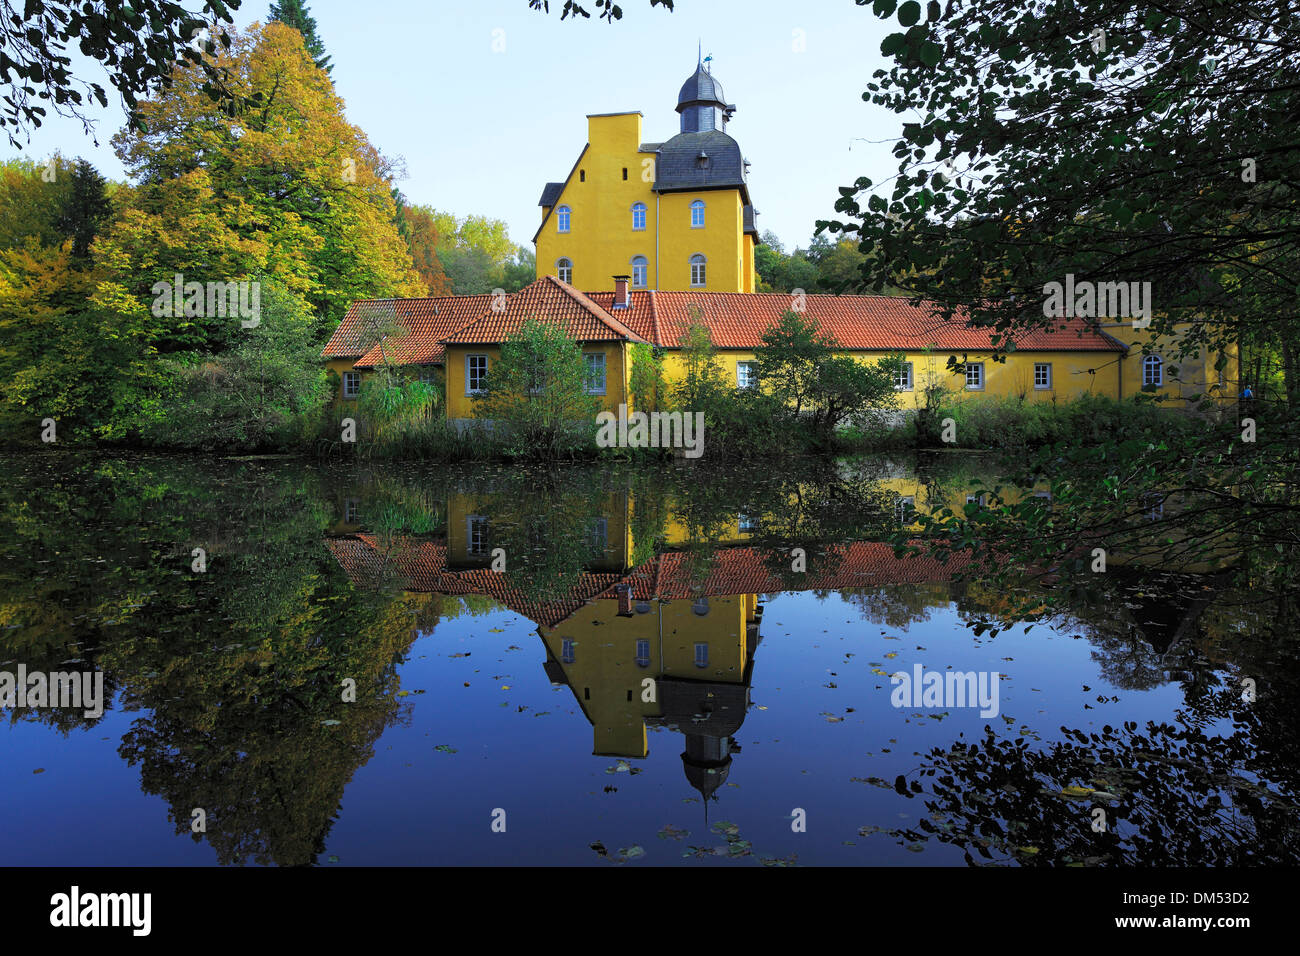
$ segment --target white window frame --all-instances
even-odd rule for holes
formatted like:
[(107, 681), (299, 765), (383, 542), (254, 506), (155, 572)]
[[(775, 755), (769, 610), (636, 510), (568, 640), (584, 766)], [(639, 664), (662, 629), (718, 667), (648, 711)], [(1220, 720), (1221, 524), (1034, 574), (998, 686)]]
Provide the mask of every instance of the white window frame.
[[(689, 261), (690, 271), (690, 287), (701, 288), (707, 286), (707, 257), (701, 253), (691, 254)], [(699, 277), (698, 282), (696, 271), (697, 267), (699, 270)]]
[[(894, 386), (896, 391), (912, 391), (914, 387), (913, 366), (913, 362), (904, 362), (895, 374), (895, 381)], [(902, 380), (900, 383), (900, 376)]]
[(562, 638), (562, 652), (561, 657), (562, 663), (571, 664), (575, 662), (576, 658), (576, 642), (571, 638)]
[[(736, 361), (736, 373), (737, 387), (742, 389), (758, 387), (758, 363), (753, 360)], [(742, 377), (742, 369), (746, 370)]]
[(900, 496), (895, 503), (895, 516), (897, 521), (900, 526), (905, 527), (914, 523), (915, 507), (915, 496)]
[(608, 518), (603, 516), (595, 516), (590, 519), (588, 526), (589, 542), (594, 550), (605, 551), (608, 547)]
[[(1053, 378), (1052, 363), (1048, 362), (1038, 362), (1034, 364), (1034, 388), (1037, 390), (1050, 390), (1054, 387)], [(1045, 383), (1039, 384), (1039, 370), (1045, 370)]]
[(691, 202), (690, 207), (690, 218), (691, 228), (696, 229), (701, 229), (705, 228), (705, 204), (703, 200), (698, 199)]
[(557, 225), (557, 232), (562, 233), (569, 233), (571, 230), (571, 208), (567, 205), (561, 205), (556, 209)]
[[(586, 394), (604, 396), (607, 392), (607, 358), (605, 352), (584, 352), (584, 359), (587, 369), (587, 379)], [(600, 370), (600, 383), (595, 388), (592, 384), (593, 370), (597, 365)], [(598, 357), (599, 361), (595, 361)]]
[[(647, 639), (637, 639), (635, 646), (635, 663), (641, 667), (648, 667), (650, 663), (650, 641)], [(644, 654), (641, 652), (644, 646)]]
[(637, 202), (631, 207), (632, 215), (632, 227), (633, 231), (645, 231), (646, 227), (646, 218), (647, 208), (644, 203)]
[(556, 260), (556, 277), (567, 284), (572, 284), (572, 277), (574, 266), (573, 260), (566, 256)]
[[(985, 386), (985, 371), (983, 362), (969, 362), (965, 364), (965, 386), (967, 390), (984, 390)], [(975, 371), (978, 384), (972, 384), (971, 371)]]
[(356, 371), (345, 371), (342, 376), (342, 395), (344, 399), (354, 399), (358, 397), (361, 385), (362, 377), (360, 372)]
[[(472, 353), (465, 356), (465, 380), (466, 395), (482, 394), (483, 390), (482, 384), (488, 372), (489, 366), (489, 356), (484, 353)], [(482, 359), (482, 372), (477, 388), (473, 387), (475, 359)]]
[(469, 515), (466, 519), (466, 549), (468, 554), (475, 555), (484, 555), (489, 553), (488, 548), (490, 542), (489, 535), (490, 524), (487, 517), (480, 515)]
[[(631, 279), (631, 286), (634, 288), (646, 288), (648, 281), (648, 258), (644, 256), (639, 255), (632, 258), (631, 263), (632, 274)], [(640, 270), (639, 282), (638, 279), (638, 270)]]
[(695, 642), (694, 649), (695, 656), (694, 661), (696, 667), (703, 668), (708, 666), (708, 642)]
[(1143, 387), (1149, 386), (1163, 387), (1163, 369), (1164, 363), (1162, 357), (1155, 355), (1148, 355), (1143, 358), (1142, 367), (1142, 381)]

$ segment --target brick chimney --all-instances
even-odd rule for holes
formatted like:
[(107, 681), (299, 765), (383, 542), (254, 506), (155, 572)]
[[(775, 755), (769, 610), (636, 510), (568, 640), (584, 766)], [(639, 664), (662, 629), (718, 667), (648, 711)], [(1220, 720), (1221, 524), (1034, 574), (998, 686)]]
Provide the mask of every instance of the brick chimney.
[(616, 591), (618, 598), (618, 608), (617, 612), (618, 616), (633, 616), (633, 591), (631, 585), (626, 583), (621, 583), (616, 586)]
[(629, 307), (629, 281), (630, 277), (626, 275), (613, 275), (615, 286), (615, 292), (613, 304), (613, 309), (625, 309)]

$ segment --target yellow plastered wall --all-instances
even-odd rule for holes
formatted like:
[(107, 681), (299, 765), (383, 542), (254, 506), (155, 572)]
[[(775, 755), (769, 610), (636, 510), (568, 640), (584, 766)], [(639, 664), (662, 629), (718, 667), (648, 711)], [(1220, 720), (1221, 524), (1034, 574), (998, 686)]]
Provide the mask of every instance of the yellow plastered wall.
[[(659, 700), (645, 701), (643, 680), (667, 676), (730, 683), (742, 683), (748, 654), (746, 623), (754, 619), (757, 595), (734, 595), (709, 599), (708, 614), (697, 616), (690, 601), (652, 602), (650, 613), (618, 616), (616, 600), (601, 599), (584, 606), (553, 629), (538, 629), (552, 656), (559, 663), (581, 707), (593, 726), (593, 754), (641, 758), (648, 754), (645, 718), (662, 715)], [(645, 639), (650, 645), (649, 665), (643, 667), (636, 662), (636, 641)], [(695, 665), (695, 643), (708, 643), (708, 665), (702, 668)], [(563, 643), (566, 638), (574, 640), (573, 662), (563, 661)]]
[[(956, 399), (992, 396), (1007, 398), (1023, 396), (1027, 400), (1069, 400), (1088, 394), (1119, 398), (1120, 353), (1067, 351), (1026, 352), (1011, 353), (1005, 363), (992, 363), (991, 353), (904, 352), (904, 361), (912, 364), (912, 389), (899, 391), (899, 408), (912, 409), (924, 407), (924, 389), (931, 383), (943, 384)], [(950, 372), (946, 367), (949, 356), (970, 362), (983, 362), (985, 386), (981, 389), (967, 389), (964, 375)], [(756, 361), (755, 352), (747, 350), (719, 350), (716, 359), (731, 383), (737, 383), (737, 363)], [(665, 375), (671, 380), (681, 381), (687, 371), (681, 350), (672, 350), (664, 356)], [(1050, 364), (1051, 387), (1042, 389), (1034, 386), (1034, 366), (1039, 363)], [(892, 353), (886, 352), (846, 351), (839, 353), (866, 362), (876, 362)]]
[[(1144, 345), (1152, 340), (1150, 329), (1135, 329), (1130, 322), (1103, 322), (1102, 328), (1111, 335), (1130, 346), (1122, 368), (1122, 397), (1130, 398), (1139, 393), (1163, 396), (1166, 400), (1190, 400), (1197, 396), (1207, 397), (1222, 401), (1235, 401), (1238, 396), (1240, 375), (1239, 352), (1235, 344), (1225, 350), (1226, 364), (1222, 370), (1216, 369), (1219, 353), (1202, 350), (1196, 358), (1180, 359), (1176, 357), (1177, 345), (1188, 326), (1177, 327), (1172, 335), (1156, 341), (1154, 354), (1162, 359), (1160, 387), (1144, 388)], [(1177, 381), (1170, 373), (1171, 366), (1178, 369)]]
[[(499, 345), (448, 346), (445, 353), (447, 413), (449, 419), (466, 419), (478, 417), (473, 396), (467, 393), (466, 361), (470, 354), (488, 355), (488, 375), (499, 358)], [(582, 343), (583, 353), (605, 353), (606, 375), (605, 396), (600, 396), (603, 410), (617, 412), (619, 404), (627, 402), (627, 386), (630, 364), (623, 341)]]
[[(643, 255), (647, 261), (647, 289), (690, 290), (689, 256), (698, 253), (707, 257), (706, 286), (696, 287), (716, 291), (754, 291), (753, 240), (743, 234), (743, 205), (739, 188), (658, 195), (653, 191), (655, 154), (640, 152), (642, 117), (639, 112), (588, 116), (588, 143), (554, 207), (542, 207), (543, 223), (537, 239), (537, 276), (557, 275), (557, 260), (568, 257), (573, 263), (572, 285), (585, 291), (612, 291), (614, 275), (632, 275), (632, 258)], [(705, 202), (705, 226), (691, 227), (690, 205), (696, 198)], [(639, 202), (646, 206), (645, 229), (634, 229), (632, 206)], [(558, 206), (570, 207), (569, 232), (559, 232)]]

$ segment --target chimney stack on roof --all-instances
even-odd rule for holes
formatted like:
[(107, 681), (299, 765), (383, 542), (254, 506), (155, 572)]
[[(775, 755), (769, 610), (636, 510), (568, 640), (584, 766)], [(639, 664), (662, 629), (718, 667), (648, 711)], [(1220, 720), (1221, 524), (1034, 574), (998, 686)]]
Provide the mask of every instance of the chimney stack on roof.
[(613, 309), (625, 309), (629, 307), (629, 276), (625, 275), (615, 275), (613, 277), (615, 284), (615, 293), (613, 303)]

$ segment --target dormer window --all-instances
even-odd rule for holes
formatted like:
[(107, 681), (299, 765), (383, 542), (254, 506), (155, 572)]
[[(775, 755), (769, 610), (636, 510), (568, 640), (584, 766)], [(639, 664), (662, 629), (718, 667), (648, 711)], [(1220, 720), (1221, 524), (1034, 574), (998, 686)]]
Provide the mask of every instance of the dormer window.
[(706, 152), (702, 151), (697, 155), (696, 162), (697, 169), (708, 169), (710, 166), (710, 159)]

